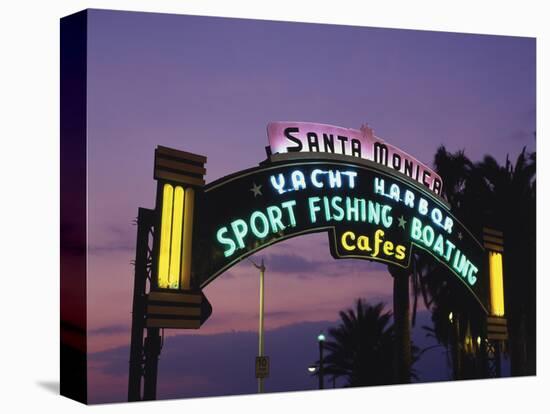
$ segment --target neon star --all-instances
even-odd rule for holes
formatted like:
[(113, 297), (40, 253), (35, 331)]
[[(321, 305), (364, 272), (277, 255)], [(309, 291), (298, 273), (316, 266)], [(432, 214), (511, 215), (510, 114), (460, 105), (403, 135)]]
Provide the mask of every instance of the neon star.
[(249, 190), (253, 192), (255, 198), (259, 195), (263, 195), (261, 191), (261, 189), (262, 185), (256, 185), (256, 184), (254, 181), (252, 188)]
[(405, 218), (402, 216), (401, 215), (398, 219), (399, 223), (398, 222), (398, 227), (402, 227), (404, 230), (407, 221), (403, 219)]

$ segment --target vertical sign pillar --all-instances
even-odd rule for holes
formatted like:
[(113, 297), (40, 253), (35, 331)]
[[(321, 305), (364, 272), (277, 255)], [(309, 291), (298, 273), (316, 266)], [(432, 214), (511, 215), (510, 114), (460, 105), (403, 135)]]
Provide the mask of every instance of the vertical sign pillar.
[[(139, 209), (138, 232), (136, 251), (136, 263), (128, 391), (128, 401), (156, 400), (156, 393), (158, 362), (162, 346), (161, 328), (198, 329), (211, 314), (211, 306), (200, 290), (193, 285), (192, 274), (192, 245), (194, 218), (195, 191), (206, 183), (204, 181), (206, 157), (159, 146), (155, 149), (154, 177), (158, 183), (155, 210)], [(152, 233), (152, 247), (149, 249), (149, 237)], [(149, 290), (147, 293), (147, 280), (149, 280)], [(144, 339), (144, 329), (148, 333)]]
[(192, 245), (195, 197), (195, 189), (204, 185), (204, 181), (206, 157), (160, 146), (155, 149), (155, 157), (154, 178), (158, 181), (157, 200), (157, 210), (160, 214), (158, 223), (160, 230), (157, 244), (156, 283), (155, 289), (170, 291), (187, 291), (193, 288), (191, 279), (192, 259)]
[(144, 348), (144, 399), (151, 400), (156, 399), (156, 392), (158, 361), (162, 345), (160, 329), (167, 328), (200, 328), (202, 317), (202, 307), (203, 297), (200, 293), (192, 292), (193, 285), (191, 276), (192, 246), (195, 196), (195, 188), (205, 185), (204, 181), (206, 157), (160, 146), (155, 149), (154, 176), (158, 183), (156, 207), (157, 218), (156, 227), (160, 230), (155, 232), (152, 280), (146, 311), (146, 321), (147, 335)]
[(500, 361), (501, 347), (502, 343), (508, 339), (507, 321), (505, 317), (504, 287), (503, 274), (504, 239), (503, 232), (494, 229), (483, 227), (483, 242), (488, 254), (489, 292), (489, 315), (487, 318), (487, 339), (489, 343), (488, 347), (490, 351), (489, 359), (493, 365), (492, 374), (497, 377), (500, 377), (501, 371)]

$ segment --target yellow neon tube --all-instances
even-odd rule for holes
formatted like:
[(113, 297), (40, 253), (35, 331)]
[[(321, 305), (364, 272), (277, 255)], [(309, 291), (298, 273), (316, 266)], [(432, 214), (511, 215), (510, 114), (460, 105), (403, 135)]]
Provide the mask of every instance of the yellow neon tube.
[(181, 285), (183, 289), (190, 289), (191, 268), (192, 246), (193, 219), (194, 211), (194, 190), (191, 188), (187, 188), (185, 192), (185, 204), (183, 230), (182, 265), (181, 278)]
[(491, 314), (497, 316), (504, 316), (504, 302), (503, 279), (503, 267), (502, 254), (500, 253), (490, 251), (489, 256), (490, 289), (491, 307)]
[(161, 288), (167, 288), (169, 285), (169, 268), (170, 246), (172, 219), (173, 193), (173, 187), (169, 184), (165, 184), (163, 188), (161, 222), (161, 230), (159, 254), (158, 275), (158, 286)]
[(184, 189), (180, 186), (176, 186), (174, 193), (174, 200), (172, 226), (171, 242), (170, 257), (169, 280), (169, 288), (175, 289), (179, 288), (180, 267), (181, 259), (181, 250), (182, 230), (184, 206)]

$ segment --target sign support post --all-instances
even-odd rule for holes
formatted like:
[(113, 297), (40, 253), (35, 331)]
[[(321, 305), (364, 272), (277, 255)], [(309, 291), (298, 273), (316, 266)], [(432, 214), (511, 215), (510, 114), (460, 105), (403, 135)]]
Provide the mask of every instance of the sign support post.
[(144, 381), (143, 400), (156, 400), (156, 389), (158, 370), (158, 359), (162, 348), (161, 337), (159, 332), (159, 328), (147, 328), (147, 336), (144, 343)]
[(134, 284), (130, 354), (128, 386), (128, 401), (137, 401), (141, 400), (141, 389), (142, 379), (145, 375), (144, 365), (146, 361), (144, 351), (144, 335), (145, 321), (147, 280), (150, 279), (151, 268), (149, 264), (152, 259), (152, 247), (149, 246), (149, 235), (153, 233), (155, 213), (154, 210), (139, 208), (138, 212), (137, 223), (138, 228), (137, 233)]

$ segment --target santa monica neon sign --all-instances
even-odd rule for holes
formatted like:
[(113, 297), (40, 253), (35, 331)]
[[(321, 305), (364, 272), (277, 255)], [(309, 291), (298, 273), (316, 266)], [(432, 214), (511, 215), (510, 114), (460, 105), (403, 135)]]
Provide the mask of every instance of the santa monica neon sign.
[(489, 278), (480, 276), (488, 273), (489, 262), (486, 249), (452, 213), (449, 205), (441, 196), (443, 181), (436, 172), (404, 152), (375, 136), (369, 128), (355, 130), (322, 124), (298, 122), (272, 122), (268, 126), (267, 158), (256, 167), (240, 171), (207, 184), (203, 181), (205, 157), (160, 147), (156, 150), (155, 173), (159, 186), (156, 210), (160, 212), (157, 255), (158, 288), (172, 290), (201, 290), (225, 271), (246, 257), (272, 244), (307, 233), (326, 232), (329, 237), (330, 252), (335, 259), (351, 258), (372, 260), (408, 268), (415, 248), (427, 252), (449, 270), (475, 298), (486, 312), (488, 308)]
[(395, 170), (422, 184), (436, 194), (441, 195), (443, 183), (441, 177), (431, 169), (403, 151), (374, 135), (373, 130), (365, 126), (358, 130), (317, 123), (301, 122), (273, 122), (268, 124), (267, 130), (271, 154), (299, 153), (314, 153), (337, 154), (360, 158), (376, 162)]

